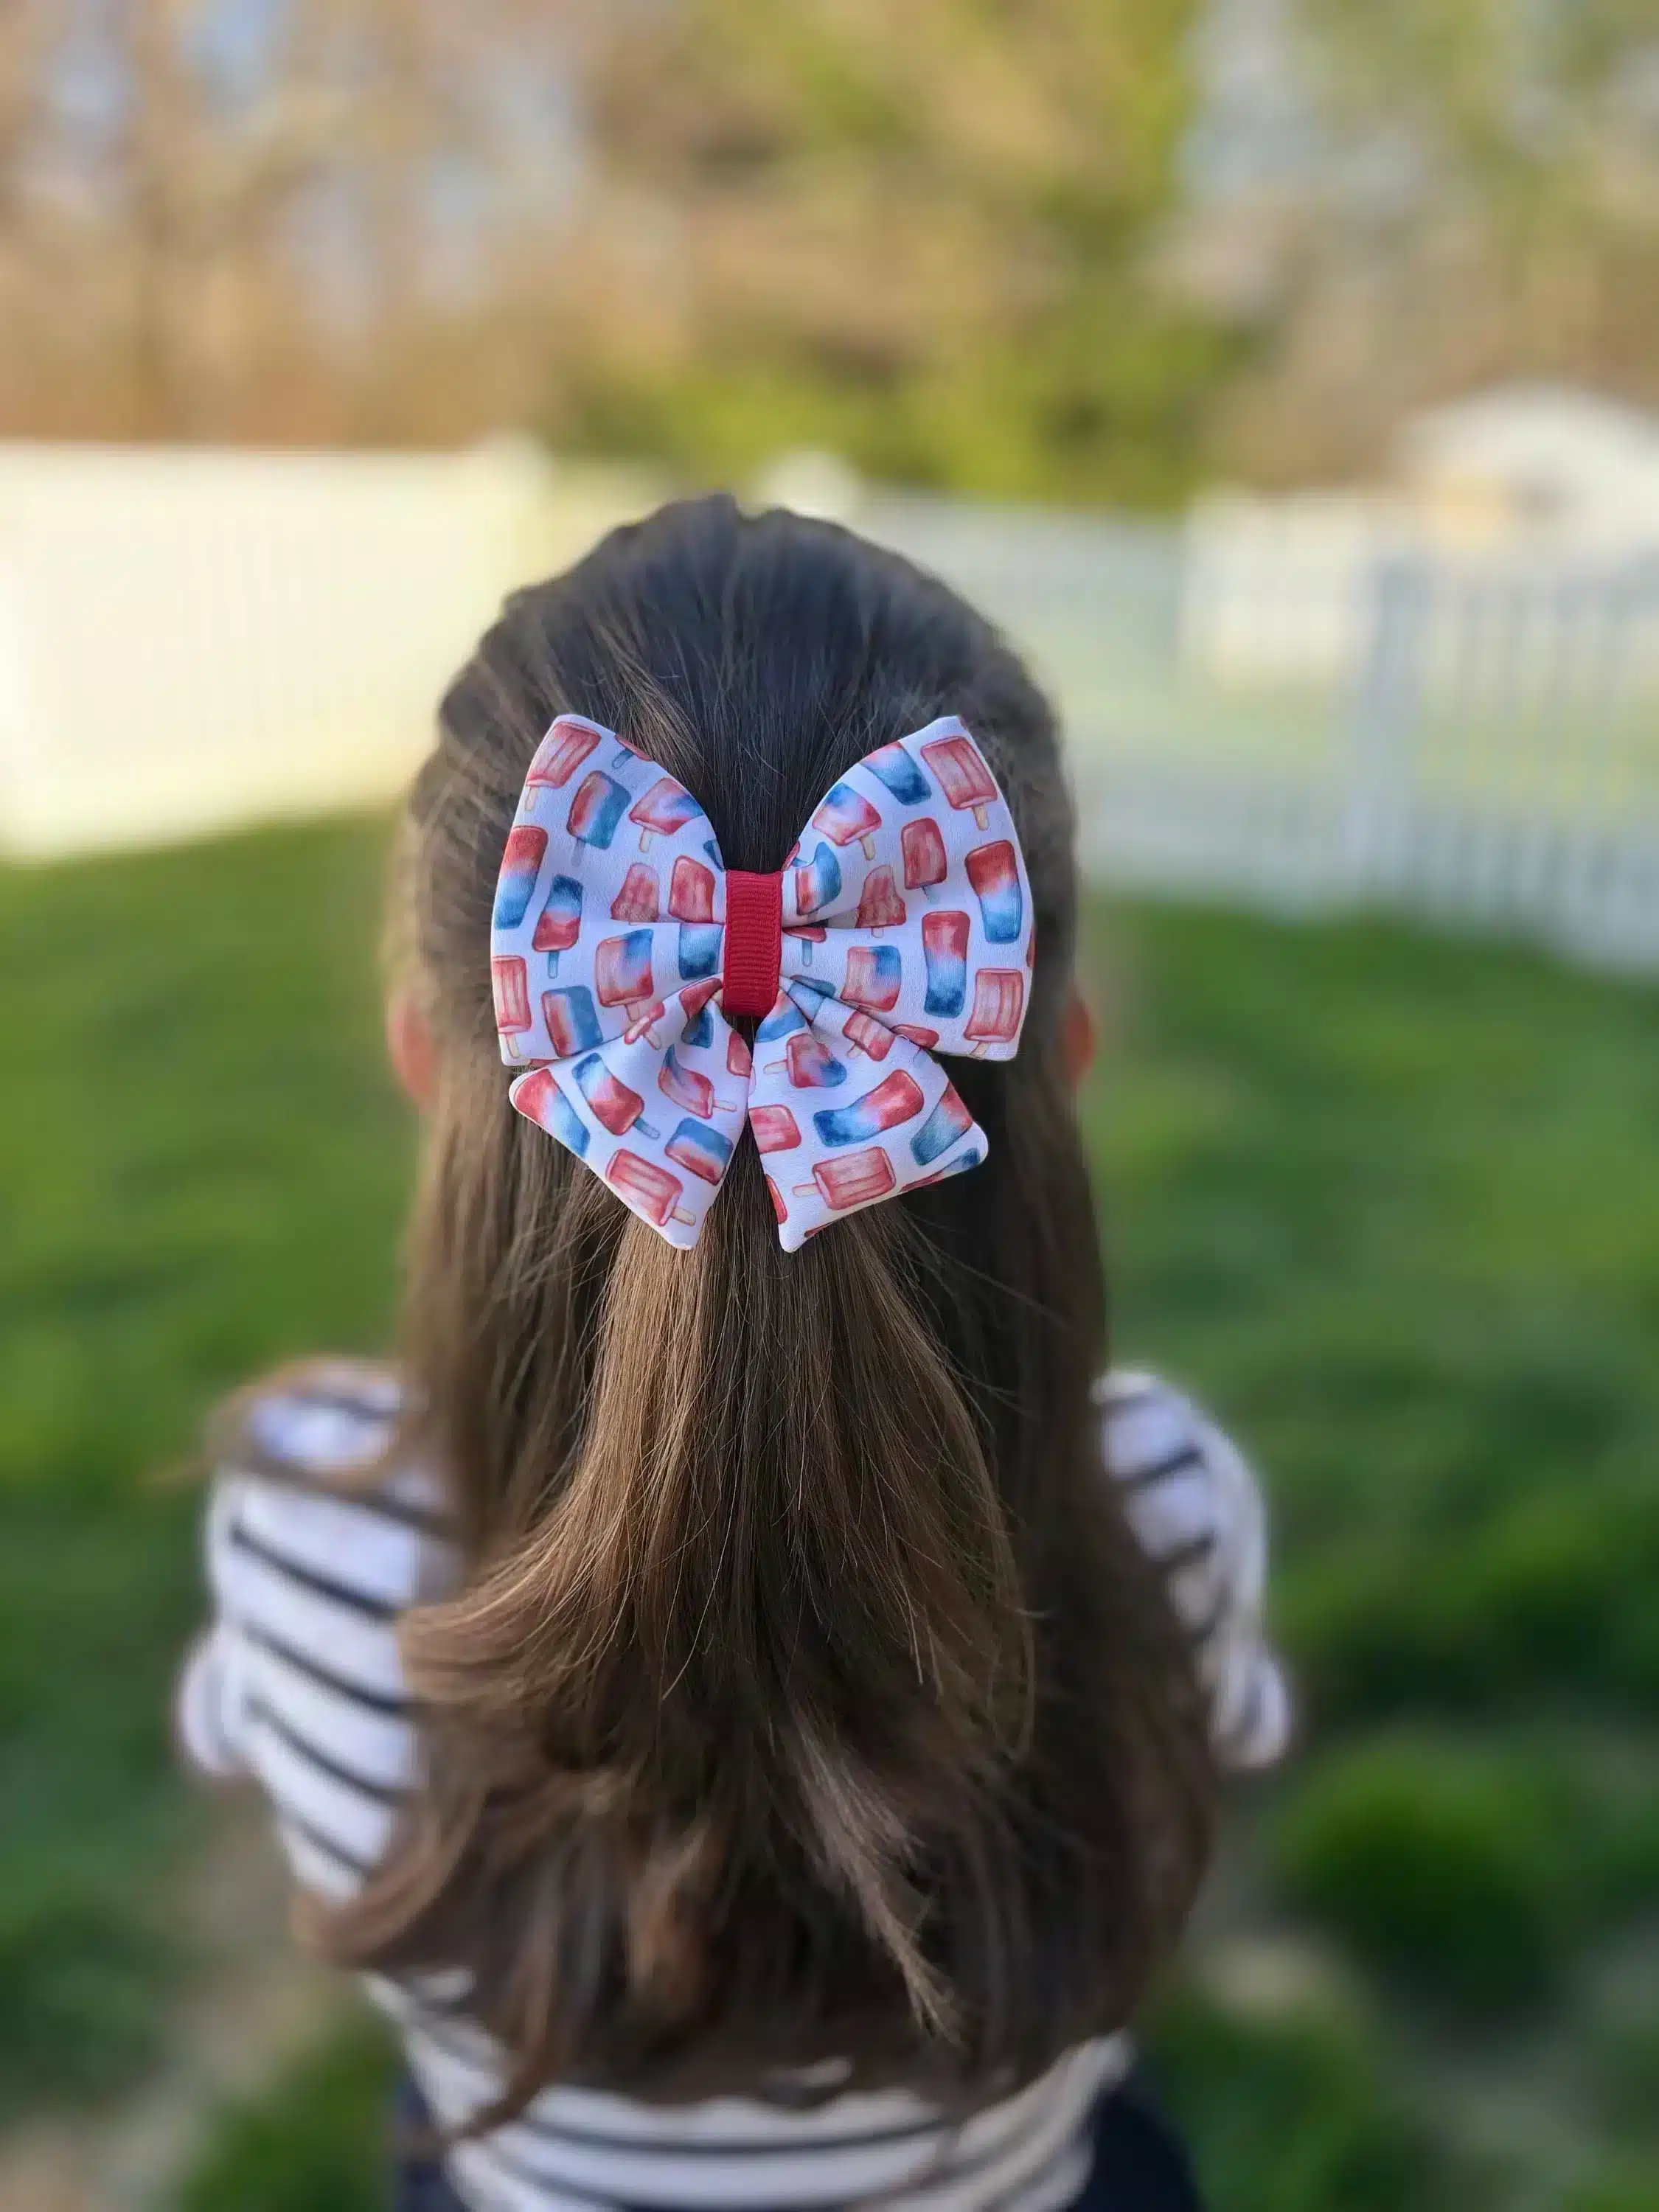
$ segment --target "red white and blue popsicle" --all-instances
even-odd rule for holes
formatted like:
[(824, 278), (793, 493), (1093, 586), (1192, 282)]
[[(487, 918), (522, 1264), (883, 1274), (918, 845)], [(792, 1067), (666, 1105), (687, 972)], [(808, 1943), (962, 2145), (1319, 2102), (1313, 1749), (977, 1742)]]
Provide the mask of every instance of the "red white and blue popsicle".
[(647, 850), (653, 835), (672, 836), (702, 814), (702, 808), (690, 793), (675, 779), (665, 775), (659, 777), (629, 811), (629, 819), (641, 828), (640, 850)]
[(573, 1072), (575, 1081), (594, 1116), (612, 1135), (622, 1136), (637, 1125), (641, 1135), (654, 1139), (659, 1132), (641, 1119), (645, 1103), (641, 1094), (611, 1073), (599, 1052), (590, 1052), (576, 1062)]
[(830, 905), (841, 894), (842, 878), (839, 861), (829, 845), (820, 840), (811, 860), (797, 861), (793, 869), (795, 909), (799, 915), (810, 915)]
[(509, 830), (498, 878), (492, 927), (499, 931), (517, 929), (523, 921), (533, 896), (548, 845), (547, 831), (542, 828), (520, 823)]
[(848, 951), (841, 995), (848, 1004), (879, 1012), (888, 1011), (896, 1003), (902, 984), (902, 969), (899, 951), (890, 946), (854, 946)]
[(923, 918), (921, 933), (927, 981), (924, 1012), (947, 1019), (960, 1016), (965, 1002), (967, 986), (967, 956), (970, 934), (970, 921), (967, 914), (949, 910), (930, 912)]
[(969, 879), (979, 902), (986, 939), (993, 944), (1012, 943), (1020, 937), (1024, 922), (1024, 899), (1014, 847), (1009, 840), (1001, 840), (975, 848), (968, 854), (965, 864)]
[(732, 1114), (740, 1109), (741, 1100), (722, 1101), (716, 1097), (712, 1081), (700, 1072), (685, 1065), (678, 1056), (674, 1046), (668, 1046), (658, 1077), (659, 1090), (678, 1107), (702, 1120), (709, 1120), (716, 1110)]
[(837, 848), (858, 842), (867, 860), (874, 856), (873, 834), (882, 827), (881, 816), (867, 799), (845, 782), (836, 783), (811, 816), (811, 825), (824, 833)]
[(895, 1071), (861, 1098), (841, 1107), (822, 1109), (812, 1114), (813, 1126), (821, 1142), (834, 1148), (867, 1140), (915, 1117), (924, 1107), (924, 1095), (913, 1076), (902, 1068)]
[(532, 938), (532, 951), (547, 955), (549, 978), (557, 975), (560, 953), (570, 949), (579, 940), (583, 902), (583, 887), (577, 879), (563, 874), (554, 875), (543, 910), (537, 921)]
[(543, 1018), (554, 1056), (562, 1059), (599, 1046), (603, 1036), (590, 990), (584, 985), (573, 985), (542, 994)]
[(628, 800), (627, 788), (599, 769), (590, 771), (574, 795), (567, 817), (567, 828), (571, 839), (600, 850), (610, 848)]
[(536, 1068), (516, 1080), (509, 1094), (517, 1110), (535, 1122), (580, 1158), (586, 1157), (591, 1142), (587, 1127), (559, 1089), (552, 1074), (545, 1068)]
[(904, 746), (896, 742), (878, 748), (865, 757), (862, 765), (869, 769), (902, 805), (925, 804), (930, 795), (928, 782)]
[(947, 1087), (924, 1122), (909, 1140), (913, 1156), (919, 1165), (929, 1165), (974, 1126), (973, 1118), (952, 1085)]
[(820, 1039), (805, 1028), (788, 1037), (783, 1062), (771, 1064), (767, 1072), (773, 1073), (781, 1066), (786, 1069), (792, 1087), (805, 1089), (838, 1087), (848, 1079), (846, 1066)]
[(604, 939), (597, 947), (594, 957), (595, 989), (601, 1005), (631, 1006), (647, 1004), (655, 997), (652, 963), (653, 933), (646, 927), (629, 931), (626, 935)]
[(665, 1146), (665, 1156), (711, 1185), (719, 1185), (732, 1156), (732, 1144), (717, 1130), (690, 1118), (682, 1120)]

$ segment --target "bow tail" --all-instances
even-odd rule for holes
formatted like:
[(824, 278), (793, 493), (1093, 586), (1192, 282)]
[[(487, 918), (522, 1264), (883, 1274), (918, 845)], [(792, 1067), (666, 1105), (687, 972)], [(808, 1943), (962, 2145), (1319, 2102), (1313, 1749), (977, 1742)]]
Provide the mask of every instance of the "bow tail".
[(635, 1008), (624, 1033), (534, 1067), (514, 1080), (508, 1093), (514, 1108), (575, 1154), (634, 1211), (676, 1247), (695, 1246), (743, 1127), (748, 1092), (748, 1051), (714, 1002), (714, 985), (690, 985), (670, 999)]
[(930, 1053), (860, 1008), (846, 1005), (797, 980), (791, 981), (757, 1032), (748, 1113), (764, 1168), (784, 1249), (797, 1249), (814, 1231), (866, 1206), (976, 1166), (986, 1157), (986, 1137), (955, 1091), (944, 1067)]

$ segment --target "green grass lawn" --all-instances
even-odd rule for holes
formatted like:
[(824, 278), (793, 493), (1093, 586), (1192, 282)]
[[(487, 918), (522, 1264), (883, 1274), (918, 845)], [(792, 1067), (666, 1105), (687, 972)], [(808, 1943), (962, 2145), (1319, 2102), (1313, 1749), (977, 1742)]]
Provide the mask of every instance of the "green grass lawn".
[[(1290, 1772), (1246, 1794), (1197, 1972), (1166, 2006), (1157, 2039), (1171, 2096), (1190, 2124), (1219, 2212), (1420, 2212), (1443, 2201), (1564, 2212), (1652, 2212), (1659, 2082), (1659, 1497), (1658, 1007), (1652, 990), (1589, 979), (1528, 954), (1370, 924), (1296, 928), (1222, 914), (1139, 906), (1099, 915), (1093, 951), (1112, 1037), (1086, 1106), (1115, 1285), (1119, 1352), (1192, 1383), (1248, 1442), (1267, 1475), (1278, 1523), (1275, 1620), (1303, 1687), (1306, 1741)], [(0, 1168), (0, 2116), (116, 2093), (153, 2063), (162, 1992), (191, 1966), (167, 1894), (203, 1816), (170, 1765), (165, 1708), (195, 1603), (194, 1500), (166, 1474), (188, 1459), (205, 1405), (252, 1369), (298, 1351), (383, 1345), (410, 1134), (378, 1066), (373, 965), (381, 830), (350, 824), (272, 832), (184, 852), (0, 876), (0, 1028), (9, 1045)], [(368, 2206), (379, 2064), (352, 2034), (257, 2108), (235, 2114), (192, 2189), (191, 2212)], [(1248, 1946), (1297, 1974), (1223, 1972)]]

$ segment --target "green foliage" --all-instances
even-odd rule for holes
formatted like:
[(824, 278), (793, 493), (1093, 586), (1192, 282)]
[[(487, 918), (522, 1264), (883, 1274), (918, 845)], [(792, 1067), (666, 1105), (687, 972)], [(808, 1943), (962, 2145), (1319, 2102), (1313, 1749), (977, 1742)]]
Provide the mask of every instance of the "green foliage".
[(683, 0), (649, 42), (626, 33), (598, 70), (591, 125), (596, 158), (632, 203), (649, 194), (672, 229), (674, 268), (647, 327), (632, 331), (618, 316), (583, 331), (556, 369), (545, 424), (555, 445), (671, 458), (692, 481), (740, 479), (785, 447), (827, 445), (878, 478), (1005, 496), (1168, 505), (1190, 489), (1201, 470), (1210, 404), (1242, 357), (1243, 339), (1171, 297), (1149, 271), (1150, 249), (1176, 191), (1178, 149), (1190, 112), (1193, 0), (1041, 0), (1016, 10), (934, 0), (883, 9), (813, 0), (787, 9), (757, 9), (746, 0)]
[(1604, 2024), (1594, 2040), (1592, 2053), (1601, 2118), (1608, 2132), (1618, 2138), (1635, 2137), (1651, 2146), (1659, 2146), (1659, 2007), (1633, 2017), (1622, 2017)]
[(0, 872), (0, 1032), (7, 1040), (7, 1079), (0, 1100), (0, 2114), (118, 2089), (154, 2055), (179, 1948), (164, 1934), (165, 1878), (195, 1827), (196, 1800), (179, 1785), (169, 1738), (172, 1682), (200, 1601), (195, 1495), (155, 1475), (187, 1458), (210, 1401), (268, 1362), (318, 1346), (370, 1347), (383, 1342), (406, 1152), (373, 1046), (380, 830), (355, 827), (262, 836), (134, 860)]
[(1565, 2201), (1561, 2212), (1659, 2212), (1659, 2182), (1650, 2166), (1613, 2160), (1599, 2174), (1572, 2190)]
[(1316, 2014), (1243, 2021), (1189, 1990), (1164, 2008), (1152, 2024), (1151, 2056), (1176, 2118), (1198, 2147), (1200, 2180), (1218, 2212), (1413, 2212), (1470, 2203), (1462, 2177), (1391, 2081), (1384, 2057), (1356, 2022)]
[(355, 2016), (294, 2065), (270, 2091), (226, 2114), (206, 2154), (178, 2197), (176, 2212), (380, 2212), (386, 2202), (392, 2055), (379, 2024)]
[(1274, 1826), (1273, 1857), (1285, 1897), (1335, 1932), (1374, 1970), (1455, 2004), (1492, 2009), (1539, 1997), (1557, 1984), (1580, 1925), (1574, 1796), (1560, 1774), (1540, 1759), (1500, 1753), (1478, 1743), (1404, 1736), (1371, 1739), (1329, 1755), (1309, 1773)]

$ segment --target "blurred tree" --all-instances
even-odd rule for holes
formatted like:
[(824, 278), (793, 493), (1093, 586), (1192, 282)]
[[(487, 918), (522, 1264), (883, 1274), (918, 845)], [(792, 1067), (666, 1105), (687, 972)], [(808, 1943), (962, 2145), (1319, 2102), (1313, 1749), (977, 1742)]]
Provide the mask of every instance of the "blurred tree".
[(1149, 272), (1149, 246), (1169, 205), (1189, 94), (1186, 47), (1197, 0), (811, 0), (787, 9), (758, 9), (741, 0), (645, 0), (622, 14), (589, 84), (592, 142), (602, 187), (638, 234), (642, 202), (653, 272), (567, 383), (554, 417), (607, 443), (672, 449), (694, 468), (741, 469), (783, 443), (822, 441), (883, 475), (960, 488), (1051, 495), (1159, 497), (1179, 487), (1194, 465), (1204, 406), (1229, 356), (1212, 324), (1164, 300)]
[(1259, 377), (1241, 393), (1233, 447), (1241, 458), (1304, 474), (1364, 459), (1406, 409), (1428, 397), (1498, 377), (1551, 375), (1659, 401), (1659, 9), (1650, 0), (1295, 0), (1299, 49), (1322, 123), (1322, 150), (1297, 208), (1283, 298)]
[(477, 337), (480, 316), (500, 310), (507, 254), (554, 236), (566, 213), (562, 165), (546, 148), (548, 117), (562, 115), (567, 63), (556, 34), (560, 17), (525, 0), (472, 0), (465, 15), (435, 0), (109, 0), (102, 6), (7, 0), (0, 32), (0, 427), (49, 434), (192, 437), (441, 436), (478, 430), (527, 404), (537, 378), (509, 349), (472, 356), (464, 382), (441, 331)]
[(744, 0), (475, 0), (464, 13), (437, 0), (9, 0), (0, 37), (0, 428), (169, 436), (446, 438), (534, 416), (557, 440), (666, 454), (700, 477), (741, 471), (787, 443), (827, 441), (873, 471), (930, 483), (1063, 496), (1158, 496), (1180, 486), (1225, 350), (1205, 319), (1164, 303), (1147, 272), (1187, 113), (1186, 32), (1199, 0), (818, 0), (774, 9)]

